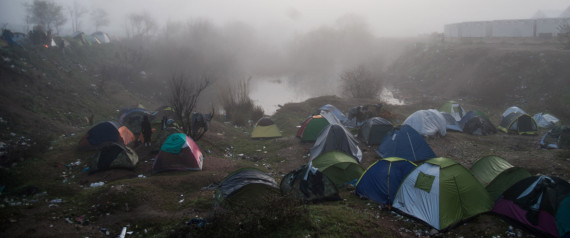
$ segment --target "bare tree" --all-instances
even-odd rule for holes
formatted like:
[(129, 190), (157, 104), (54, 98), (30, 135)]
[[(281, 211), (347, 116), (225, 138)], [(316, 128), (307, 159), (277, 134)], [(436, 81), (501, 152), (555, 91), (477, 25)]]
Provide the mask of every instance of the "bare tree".
[(192, 81), (183, 75), (177, 76), (173, 76), (169, 83), (170, 89), (170, 94), (167, 99), (168, 103), (173, 108), (177, 120), (182, 127), (183, 131), (188, 135), (192, 135), (192, 113), (196, 106), (200, 95), (211, 83), (208, 77), (201, 77), (199, 84), (195, 81)]
[(86, 8), (81, 5), (76, 1), (74, 1), (73, 6), (69, 6), (68, 9), (70, 16), (71, 20), (72, 30), (74, 32), (80, 31), (81, 25), (81, 19), (88, 11)]
[(67, 20), (64, 15), (62, 10), (63, 8), (62, 6), (50, 1), (35, 0), (32, 4), (27, 3), (25, 6), (29, 16), (29, 23), (36, 24), (47, 30), (51, 30), (55, 27), (56, 32), (59, 33), (59, 27), (64, 24)]
[(127, 27), (127, 35), (130, 37), (135, 37), (146, 38), (152, 35), (157, 29), (158, 25), (155, 19), (147, 12), (144, 12), (139, 14), (132, 14), (128, 16)]
[(94, 9), (91, 13), (91, 17), (93, 22), (95, 26), (95, 30), (98, 31), (100, 27), (107, 26), (108, 26), (110, 22), (109, 19), (108, 14), (104, 9), (98, 8), (99, 9)]
[(346, 93), (355, 98), (375, 98), (379, 94), (382, 87), (382, 82), (380, 78), (375, 76), (368, 70), (363, 66), (359, 66), (351, 70), (343, 72), (340, 76), (342, 82), (342, 87)]

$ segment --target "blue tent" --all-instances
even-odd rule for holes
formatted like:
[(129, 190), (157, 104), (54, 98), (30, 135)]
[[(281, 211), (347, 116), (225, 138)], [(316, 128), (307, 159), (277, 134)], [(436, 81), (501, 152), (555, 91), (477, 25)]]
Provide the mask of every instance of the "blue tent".
[(379, 147), (376, 151), (382, 158), (395, 157), (403, 158), (413, 162), (421, 161), (437, 157), (435, 153), (419, 133), (409, 125), (402, 125), (401, 127), (397, 128), (388, 133)]
[(382, 159), (374, 163), (363, 173), (356, 186), (356, 194), (362, 197), (365, 197), (380, 204), (391, 205), (394, 197), (401, 183), (405, 178), (416, 166), (413, 162), (400, 158), (391, 157), (391, 158)]
[(332, 113), (341, 123), (345, 123), (348, 119), (347, 118), (339, 109), (334, 106), (330, 104), (327, 104), (319, 108), (319, 111), (323, 111)]

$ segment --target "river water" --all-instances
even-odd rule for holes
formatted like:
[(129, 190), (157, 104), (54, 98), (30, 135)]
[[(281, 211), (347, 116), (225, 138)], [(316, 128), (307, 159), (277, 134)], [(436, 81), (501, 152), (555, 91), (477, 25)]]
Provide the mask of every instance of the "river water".
[[(302, 90), (298, 90), (287, 83), (286, 79), (265, 80), (257, 80), (250, 83), (250, 97), (254, 102), (257, 105), (262, 107), (267, 115), (271, 115), (275, 113), (279, 107), (278, 105), (283, 105), (287, 103), (301, 102), (315, 96), (310, 95)], [(397, 105), (404, 105), (405, 101), (395, 98), (390, 89), (383, 88), (383, 89), (379, 96), (380, 100), (388, 104)]]

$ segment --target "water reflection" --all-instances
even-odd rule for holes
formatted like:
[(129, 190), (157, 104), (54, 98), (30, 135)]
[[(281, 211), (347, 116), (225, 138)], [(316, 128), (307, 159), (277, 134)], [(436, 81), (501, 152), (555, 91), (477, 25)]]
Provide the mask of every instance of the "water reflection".
[(264, 110), (266, 115), (273, 115), (279, 107), (278, 105), (283, 105), (292, 102), (301, 102), (311, 97), (308, 94), (304, 93), (299, 90), (295, 90), (291, 85), (289, 85), (286, 78), (275, 78), (273, 79), (253, 80), (250, 85), (250, 97), (254, 102), (257, 105), (261, 106)]
[[(257, 105), (262, 107), (267, 115), (272, 115), (279, 109), (279, 105), (283, 105), (287, 103), (304, 101), (315, 96), (312, 96), (302, 90), (295, 89), (293, 86), (288, 83), (287, 78), (274, 78), (254, 80), (250, 84), (250, 97), (254, 102)], [(395, 105), (404, 105), (405, 103), (403, 100), (395, 98), (393, 93), (394, 89), (383, 88), (383, 89), (379, 96), (380, 100), (388, 104)]]

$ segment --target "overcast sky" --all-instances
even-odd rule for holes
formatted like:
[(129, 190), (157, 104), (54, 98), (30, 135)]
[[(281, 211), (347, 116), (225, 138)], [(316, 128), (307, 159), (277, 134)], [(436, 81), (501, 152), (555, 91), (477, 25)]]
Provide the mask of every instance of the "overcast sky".
[[(442, 32), (444, 24), (459, 22), (504, 19), (519, 19), (530, 18), (539, 10), (549, 13), (561, 12), (570, 5), (570, 0), (52, 0), (66, 7), (72, 5), (74, 1), (89, 9), (103, 8), (109, 13), (112, 25), (102, 29), (112, 33), (119, 34), (123, 32), (126, 15), (133, 13), (149, 12), (161, 25), (168, 20), (175, 21), (185, 21), (189, 19), (204, 18), (219, 24), (235, 21), (240, 21), (250, 24), (259, 29), (279, 28), (286, 32), (303, 32), (324, 25), (333, 25), (336, 19), (347, 14), (359, 15), (367, 21), (372, 32), (377, 36), (386, 37), (414, 36), (435, 32)], [(32, 0), (0, 0), (0, 27), (8, 23), (8, 28), (18, 31), (22, 31), (25, 13), (24, 2), (32, 2)], [(87, 22), (89, 18), (87, 15), (83, 27), (87, 33), (95, 28)], [(71, 29), (68, 23), (64, 28)]]

